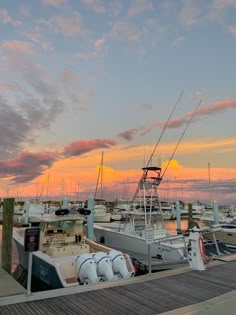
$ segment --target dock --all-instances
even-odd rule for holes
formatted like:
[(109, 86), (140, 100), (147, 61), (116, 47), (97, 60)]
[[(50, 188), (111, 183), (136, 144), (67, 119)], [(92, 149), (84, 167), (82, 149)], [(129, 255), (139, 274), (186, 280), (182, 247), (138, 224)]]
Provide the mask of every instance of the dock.
[(20, 294), (24, 294), (26, 291), (12, 276), (7, 273), (4, 269), (0, 268), (0, 298), (3, 297), (12, 296)]
[(148, 274), (130, 279), (104, 283), (93, 285), (88, 285), (70, 288), (38, 292), (29, 295), (25, 294), (20, 294), (6, 297), (0, 297), (0, 315), (14, 314), (35, 315), (43, 314), (52, 315), (62, 314), (105, 315), (129, 315), (151, 315), (164, 313), (169, 314), (222, 314), (226, 315), (231, 314), (235, 314), (236, 300), (236, 255), (231, 255), (212, 262), (206, 271), (199, 271), (191, 270), (190, 267), (173, 270), (164, 271), (156, 273)]

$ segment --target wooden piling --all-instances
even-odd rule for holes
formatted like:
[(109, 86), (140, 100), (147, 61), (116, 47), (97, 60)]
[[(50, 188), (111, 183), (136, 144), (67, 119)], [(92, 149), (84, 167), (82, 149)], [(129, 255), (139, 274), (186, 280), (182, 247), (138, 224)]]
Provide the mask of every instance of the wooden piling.
[(190, 202), (188, 205), (188, 216), (192, 216), (192, 205)]
[(3, 200), (3, 216), (2, 237), (2, 258), (1, 260), (2, 268), (10, 274), (11, 274), (12, 253), (12, 233), (13, 227), (14, 207), (14, 198), (7, 198)]

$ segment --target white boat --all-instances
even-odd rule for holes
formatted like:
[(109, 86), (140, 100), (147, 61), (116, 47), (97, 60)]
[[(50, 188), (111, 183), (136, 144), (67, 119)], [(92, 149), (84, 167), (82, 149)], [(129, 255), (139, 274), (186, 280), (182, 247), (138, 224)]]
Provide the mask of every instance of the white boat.
[(111, 247), (147, 255), (148, 253), (148, 248), (146, 236), (147, 229), (153, 231), (153, 238), (154, 242), (151, 245), (151, 256), (165, 260), (187, 260), (186, 244), (182, 235), (180, 236), (168, 233), (163, 224), (161, 212), (155, 211), (157, 206), (161, 207), (158, 196), (157, 189), (160, 182), (160, 173), (161, 169), (158, 167), (148, 167), (143, 168), (144, 174), (139, 185), (139, 196), (139, 210), (131, 210), (126, 213), (127, 218), (124, 222), (123, 229), (115, 230), (110, 228), (95, 224), (94, 229), (94, 233), (97, 241)]
[(28, 223), (28, 221), (30, 221), (32, 217), (41, 215), (47, 212), (47, 207), (44, 205), (42, 203), (39, 199), (35, 198), (36, 199), (28, 200), (27, 200), (18, 212), (18, 214), (20, 214), (22, 215), (19, 215), (18, 220), (21, 223)]
[(206, 233), (204, 234), (204, 238), (208, 240), (214, 240), (214, 238), (221, 241), (229, 247), (229, 248), (234, 249), (236, 250), (236, 217), (232, 219), (231, 220), (231, 221), (227, 223), (227, 222), (219, 224), (214, 224), (211, 226), (214, 231), (215, 236), (214, 237), (213, 233)]
[[(133, 265), (129, 256), (120, 251), (115, 251), (111, 248), (106, 247), (88, 239), (85, 235), (85, 230), (86, 217), (76, 212), (73, 214), (67, 210), (59, 210), (52, 214), (45, 214), (40, 217), (40, 239), (39, 250), (32, 253), (32, 275), (51, 288), (57, 288), (68, 287), (107, 281), (113, 281), (134, 276), (134, 270)], [(25, 251), (25, 228), (19, 228), (13, 230), (13, 238), (16, 244), (20, 263), (23, 268), (28, 272), (28, 265), (29, 253)]]
[[(105, 199), (99, 198), (95, 198), (94, 201), (94, 222), (110, 222), (111, 220), (111, 213), (107, 211), (106, 203)], [(88, 201), (86, 199), (85, 204), (85, 208), (87, 207), (87, 203)]]

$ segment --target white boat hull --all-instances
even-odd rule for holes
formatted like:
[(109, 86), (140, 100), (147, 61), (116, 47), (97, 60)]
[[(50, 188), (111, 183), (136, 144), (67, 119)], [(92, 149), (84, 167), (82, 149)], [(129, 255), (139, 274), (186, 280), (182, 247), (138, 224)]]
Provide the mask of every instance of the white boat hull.
[[(97, 242), (102, 243), (113, 248), (121, 249), (121, 250), (139, 253), (144, 255), (148, 255), (148, 246), (145, 239), (141, 237), (124, 233), (123, 231), (114, 231), (110, 229), (104, 228), (100, 226), (95, 226), (94, 231), (95, 237)], [(151, 245), (151, 257), (163, 258), (165, 260), (178, 260), (183, 258), (185, 252), (184, 245), (179, 247), (174, 245), (169, 244), (166, 242), (161, 243), (155, 243)]]

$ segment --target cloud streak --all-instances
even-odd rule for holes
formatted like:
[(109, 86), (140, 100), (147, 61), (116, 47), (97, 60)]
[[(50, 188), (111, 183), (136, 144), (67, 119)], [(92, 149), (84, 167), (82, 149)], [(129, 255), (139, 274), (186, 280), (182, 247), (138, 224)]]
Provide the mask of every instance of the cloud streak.
[(93, 140), (81, 141), (77, 141), (73, 142), (64, 148), (64, 154), (63, 152), (64, 157), (69, 157), (78, 156), (85, 153), (89, 152), (93, 150), (101, 148), (102, 149), (107, 149), (112, 147), (110, 146), (114, 146), (117, 145), (117, 142), (113, 140), (109, 139), (95, 139)]
[(37, 51), (34, 49), (33, 45), (25, 41), (13, 40), (11, 41), (3, 41), (1, 45), (2, 48), (7, 50), (11, 52), (23, 54), (24, 55), (35, 56), (37, 55)]
[(1, 177), (11, 177), (13, 183), (17, 184), (29, 182), (35, 178), (43, 174), (44, 171), (50, 167), (51, 167), (57, 158), (56, 153), (44, 152), (39, 153), (21, 152), (16, 158), (8, 161), (0, 161), (0, 173)]
[[(109, 149), (112, 147), (117, 145), (117, 142), (111, 139), (95, 139), (91, 140), (81, 140), (75, 141), (69, 144), (64, 148), (62, 152), (56, 151), (49, 151), (33, 153), (24, 151), (18, 154), (15, 159), (5, 160), (0, 160), (0, 174), (1, 178), (10, 177), (12, 183), (17, 184), (27, 183), (44, 174), (55, 162), (59, 160), (73, 157), (77, 157), (89, 152), (99, 149)], [(11, 127), (14, 129), (14, 125)]]
[[(232, 109), (236, 108), (236, 100), (223, 100), (225, 101), (216, 102), (212, 104), (205, 106), (200, 107), (197, 111), (195, 115), (195, 117), (192, 121), (192, 123), (199, 121), (202, 116), (212, 115), (224, 111), (228, 109)], [(151, 132), (153, 129), (158, 128), (163, 128), (166, 123), (165, 121), (159, 121), (153, 123), (146, 126), (141, 126), (136, 128), (132, 128), (125, 131), (119, 133), (118, 136), (119, 137), (125, 140), (130, 141), (134, 139), (136, 135), (143, 136)], [(168, 122), (167, 128), (172, 129), (178, 128), (188, 123), (190, 118), (193, 114), (193, 110), (192, 112), (188, 112), (185, 116), (173, 119)]]

